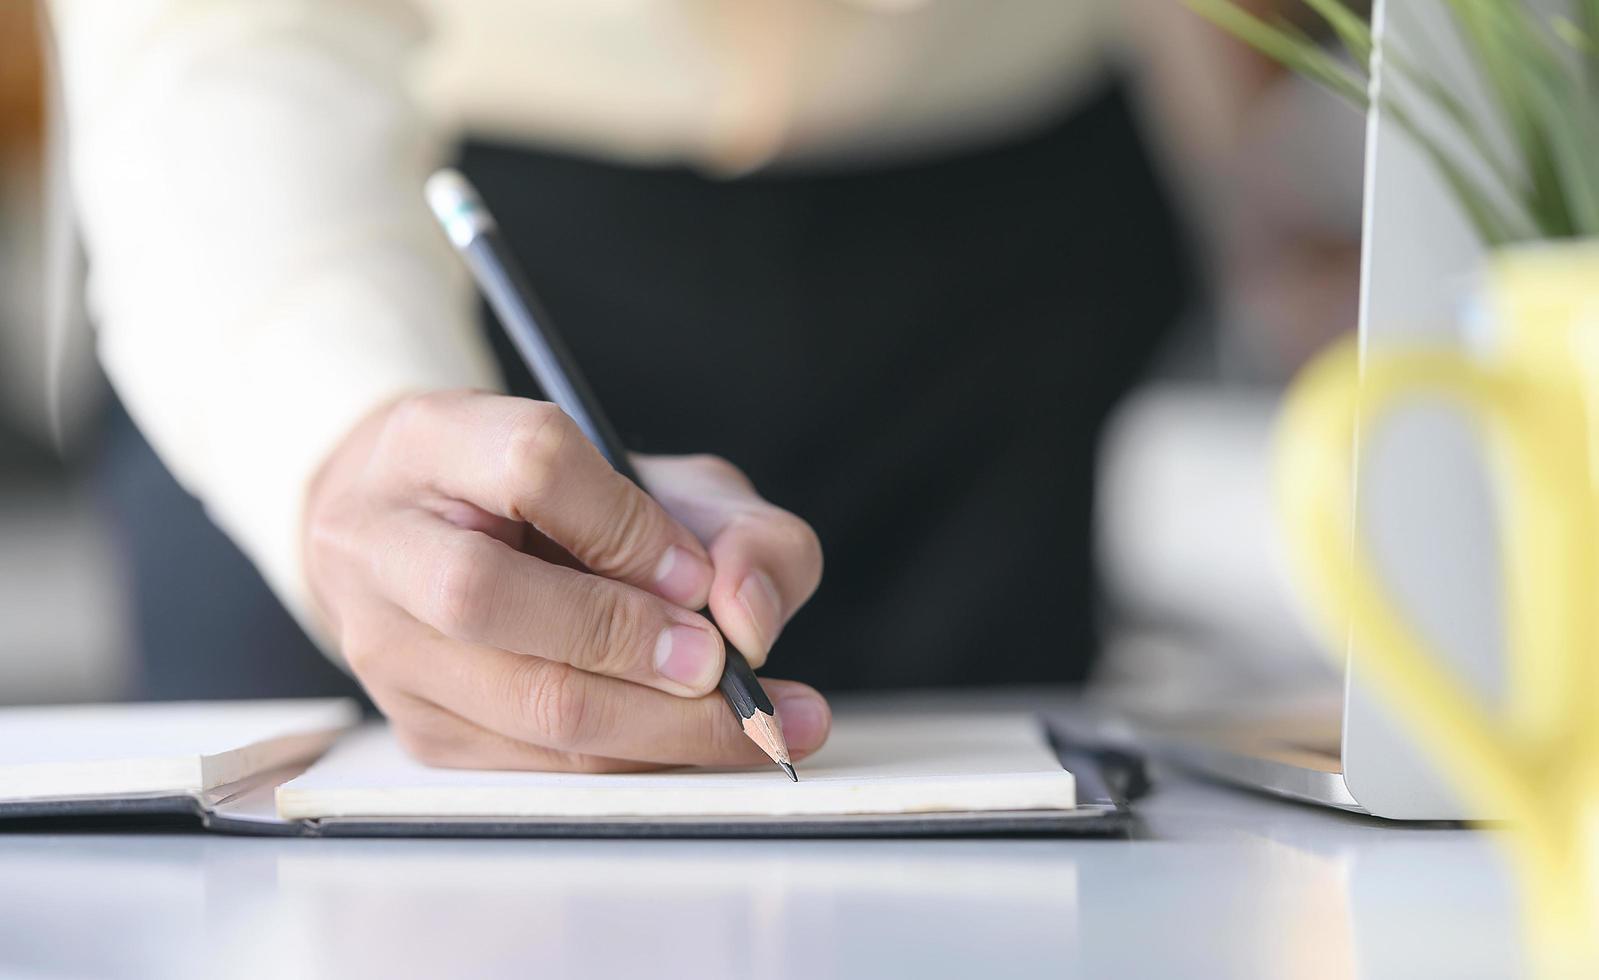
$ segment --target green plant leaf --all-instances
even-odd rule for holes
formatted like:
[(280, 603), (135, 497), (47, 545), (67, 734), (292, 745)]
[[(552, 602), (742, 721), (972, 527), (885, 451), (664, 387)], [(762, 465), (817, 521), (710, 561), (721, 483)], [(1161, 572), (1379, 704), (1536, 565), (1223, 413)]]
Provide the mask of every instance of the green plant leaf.
[(1531, 88), (1530, 68), (1547, 57), (1535, 41), (1536, 33), (1528, 27), (1531, 15), (1524, 5), (1503, 0), (1447, 0), (1457, 28), (1514, 137), (1529, 183), (1526, 201), (1544, 236), (1561, 237), (1572, 234), (1570, 218), (1562, 192), (1555, 152), (1549, 141), (1556, 136), (1540, 126)]
[(1383, 107), (1405, 131), (1428, 158), (1449, 187), (1484, 243), (1495, 246), (1508, 244), (1534, 237), (1530, 226), (1504, 213), (1493, 201), (1490, 195), (1431, 133), (1417, 124), (1413, 117), (1398, 103), (1384, 100)]
[(1374, 47), (1372, 32), (1370, 26), (1340, 0), (1304, 0), (1307, 6), (1314, 10), (1334, 31), (1352, 58), (1364, 69), (1368, 71)]
[(1437, 79), (1416, 68), (1407, 55), (1390, 42), (1383, 52), (1384, 64), (1389, 66), (1455, 126), (1510, 196), (1523, 206), (1522, 177), (1508, 161), (1484, 122), (1475, 117), (1463, 100)]
[[(1380, 53), (1402, 85), (1384, 85), (1382, 106), (1421, 148), (1487, 243), (1494, 244), (1544, 237), (1599, 235), (1599, 0), (1571, 0), (1571, 16), (1547, 18), (1522, 0), (1443, 0), (1454, 30), (1481, 79), (1493, 116), (1481, 117), (1455, 89), (1455, 80), (1422, 69), (1390, 41)], [(1292, 25), (1270, 23), (1238, 6), (1235, 0), (1185, 0), (1188, 6), (1264, 54), (1361, 106), (1369, 103), (1369, 72), (1377, 50), (1369, 23), (1343, 0), (1302, 0), (1329, 25), (1359, 69), (1352, 70)], [(1418, 107), (1427, 107), (1443, 128), (1435, 132), (1418, 123)], [(1393, 14), (1402, 16), (1406, 9), (1395, 0)], [(1492, 180), (1485, 184), (1478, 172), (1486, 172)], [(1442, 139), (1450, 131), (1460, 140)]]
[(1229, 0), (1183, 0), (1190, 8), (1241, 40), (1298, 72), (1362, 106), (1367, 104), (1366, 86), (1363, 80), (1355, 76), (1342, 64), (1315, 45), (1242, 9)]
[(1519, 5), (1501, 5), (1489, 14), (1489, 23), (1518, 55), (1525, 121), (1531, 137), (1539, 141), (1539, 150), (1547, 155), (1549, 189), (1548, 214), (1552, 235), (1575, 235), (1599, 225), (1599, 130), (1594, 111), (1594, 94), (1579, 66), (1583, 63), (1557, 42), (1550, 27), (1540, 18)]
[(1599, 90), (1599, 0), (1577, 0), (1579, 10), (1577, 15), (1581, 20), (1584, 32), (1589, 41), (1586, 59), (1590, 89)]

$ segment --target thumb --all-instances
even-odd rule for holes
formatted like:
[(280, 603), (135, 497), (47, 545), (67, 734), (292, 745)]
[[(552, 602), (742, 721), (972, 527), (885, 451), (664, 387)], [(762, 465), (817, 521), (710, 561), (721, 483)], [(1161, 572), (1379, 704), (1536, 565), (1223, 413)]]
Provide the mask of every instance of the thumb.
[(637, 457), (638, 472), (665, 509), (704, 543), (714, 568), (709, 609), (728, 640), (757, 668), (764, 663), (784, 626), (819, 586), (823, 563), (820, 541), (809, 525), (798, 517), (765, 501), (736, 467), (716, 457)]

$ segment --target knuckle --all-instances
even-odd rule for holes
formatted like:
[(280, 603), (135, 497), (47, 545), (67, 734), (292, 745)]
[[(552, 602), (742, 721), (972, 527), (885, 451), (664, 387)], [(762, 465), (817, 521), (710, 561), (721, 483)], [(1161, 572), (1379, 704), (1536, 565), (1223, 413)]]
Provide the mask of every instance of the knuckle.
[(390, 446), (397, 442), (407, 442), (424, 432), (431, 430), (443, 413), (446, 403), (454, 399), (456, 393), (437, 391), (429, 391), (406, 396), (395, 402), (389, 411), (383, 426), (381, 445)]
[(791, 513), (774, 509), (762, 518), (762, 533), (785, 563), (802, 572), (812, 592), (820, 580), (824, 562), (823, 548), (819, 537), (809, 523)]
[(307, 520), (304, 541), (304, 565), (308, 576), (315, 585), (320, 585), (324, 578), (336, 574), (358, 562), (362, 549), (361, 525), (349, 515), (349, 509), (343, 501), (334, 501), (330, 506), (313, 512)]
[(630, 487), (622, 495), (610, 517), (596, 532), (595, 538), (584, 551), (583, 561), (592, 571), (605, 576), (624, 576), (631, 572), (647, 570), (644, 553), (648, 543), (655, 537), (659, 524), (653, 505), (642, 492)]
[(312, 568), (324, 567), (346, 553), (347, 528), (337, 516), (324, 510), (316, 510), (309, 515), (306, 522), (305, 541), (306, 564)]
[(818, 535), (809, 523), (791, 514), (784, 513), (779, 523), (780, 538), (787, 549), (809, 569), (814, 569), (819, 573), (823, 560), (822, 546)]
[(349, 669), (368, 688), (381, 684), (392, 671), (395, 641), (391, 631), (376, 627), (364, 617), (356, 616), (345, 622), (338, 635), (338, 649)]
[(581, 744), (586, 730), (588, 707), (585, 686), (580, 672), (555, 663), (531, 661), (520, 672), (523, 676), (516, 684), (518, 697), (527, 708), (532, 726), (545, 744), (557, 747)]
[(749, 479), (741, 469), (725, 458), (714, 454), (703, 453), (690, 456), (687, 460), (707, 475), (721, 482), (730, 482), (747, 488), (751, 486)]
[(555, 750), (551, 752), (550, 767), (563, 771), (596, 774), (628, 771), (632, 767), (622, 761), (592, 754)]
[(427, 418), (432, 411), (429, 395), (417, 394), (398, 399), (389, 410), (383, 422), (378, 441), (380, 447), (388, 448), (405, 441), (424, 427)]
[(819, 537), (813, 529), (809, 529), (809, 535), (806, 547), (807, 573), (807, 591), (803, 599), (809, 599), (819, 586), (825, 569), (825, 557), (824, 550)]
[(447, 635), (458, 637), (477, 635), (489, 618), (493, 602), (494, 579), (492, 565), (492, 546), (488, 540), (474, 533), (457, 536), (447, 547), (434, 573), (427, 604), (431, 624)]
[(470, 754), (470, 730), (432, 706), (407, 700), (396, 706), (397, 710), (385, 710), (396, 740), (407, 753), (424, 764), (442, 766), (457, 765), (462, 758)]
[(357, 678), (368, 682), (378, 674), (378, 666), (381, 661), (381, 646), (362, 637), (345, 637), (340, 644), (340, 650), (347, 665)]
[[(557, 463), (563, 446), (571, 434), (572, 424), (566, 415), (555, 405), (545, 402), (528, 401), (520, 410), (511, 424), (506, 443), (505, 462), (515, 500), (535, 502), (548, 494), (557, 476)], [(519, 514), (524, 521), (531, 515)]]
[(459, 391), (427, 391), (406, 396), (395, 402), (386, 413), (375, 437), (372, 459), (379, 469), (396, 473), (414, 479), (424, 475), (425, 465), (418, 457), (417, 447), (427, 445), (449, 428), (452, 409), (460, 400), (463, 393)]
[(588, 617), (577, 617), (578, 628), (583, 631), (572, 639), (570, 647), (574, 665), (591, 672), (613, 676), (621, 676), (632, 672), (645, 617), (641, 604), (617, 588), (602, 588), (592, 591)]
[(705, 762), (714, 764), (737, 758), (748, 752), (752, 745), (740, 729), (729, 721), (729, 712), (717, 705), (718, 710), (695, 710), (685, 713), (683, 735), (685, 745), (692, 746)]
[(449, 768), (458, 757), (460, 747), (458, 739), (450, 738), (439, 731), (436, 726), (423, 724), (408, 723), (393, 725), (396, 740), (407, 754), (424, 765)]

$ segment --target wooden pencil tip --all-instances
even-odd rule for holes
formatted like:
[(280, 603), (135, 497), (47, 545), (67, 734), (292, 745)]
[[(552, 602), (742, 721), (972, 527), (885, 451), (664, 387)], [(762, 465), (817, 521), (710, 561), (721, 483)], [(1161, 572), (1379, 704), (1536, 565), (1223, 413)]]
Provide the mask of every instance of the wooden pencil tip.
[(761, 748), (773, 762), (784, 768), (797, 783), (797, 777), (793, 773), (790, 763), (790, 755), (779, 724), (774, 717), (763, 712), (756, 712), (753, 716), (743, 721), (744, 733)]

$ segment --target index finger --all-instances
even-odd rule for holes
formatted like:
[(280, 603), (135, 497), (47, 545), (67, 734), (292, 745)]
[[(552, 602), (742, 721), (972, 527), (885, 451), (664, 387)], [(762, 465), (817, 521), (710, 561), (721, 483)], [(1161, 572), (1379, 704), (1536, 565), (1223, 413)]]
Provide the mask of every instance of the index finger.
[(723, 668), (724, 650), (720, 633), (703, 617), (630, 585), (535, 559), (483, 533), (459, 529), (420, 512), (385, 527), (386, 554), (374, 566), (374, 582), (387, 599), (419, 621), (453, 639), (565, 663), (581, 669), (653, 686), (680, 696), (699, 696), (715, 689)]
[(643, 491), (611, 466), (565, 413), (550, 403), (477, 392), (445, 392), (409, 399), (391, 422), (396, 444), (393, 457), (412, 481), (445, 496), (464, 500), (505, 518), (531, 524), (596, 574), (622, 581), (694, 610), (705, 606), (714, 573), (700, 541)]

